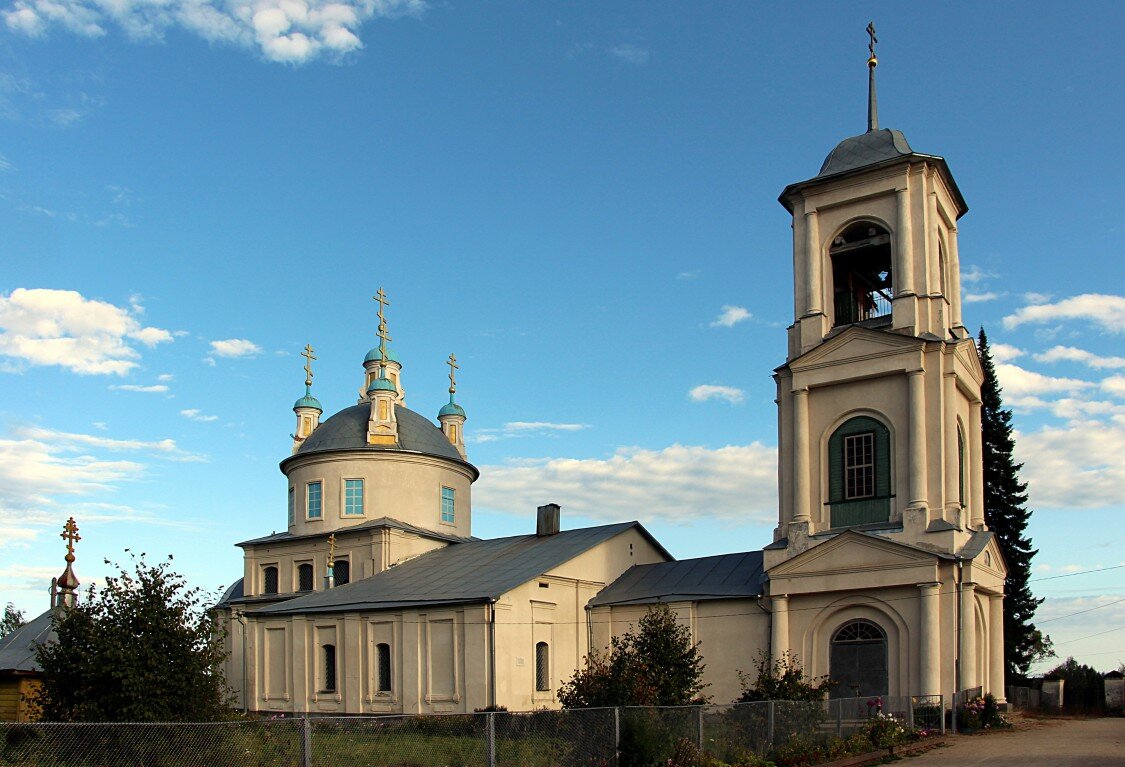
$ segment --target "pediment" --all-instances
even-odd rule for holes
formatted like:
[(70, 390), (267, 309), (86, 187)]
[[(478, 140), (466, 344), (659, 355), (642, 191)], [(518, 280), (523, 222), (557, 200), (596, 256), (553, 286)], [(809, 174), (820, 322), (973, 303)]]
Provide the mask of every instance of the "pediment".
[(975, 344), (971, 338), (964, 342), (958, 344), (955, 353), (956, 358), (959, 364), (969, 371), (978, 384), (983, 383), (984, 377), (984, 372), (980, 362), (978, 352)]
[(846, 363), (858, 362), (920, 351), (926, 343), (920, 339), (887, 332), (853, 327), (826, 341), (790, 363), (789, 367), (795, 372), (813, 369), (824, 366)]
[(852, 531), (846, 531), (832, 539), (811, 548), (769, 570), (769, 578), (817, 575), (834, 576), (846, 573), (855, 573), (882, 570), (908, 569), (920, 566), (932, 566), (937, 560), (935, 555), (891, 541)]

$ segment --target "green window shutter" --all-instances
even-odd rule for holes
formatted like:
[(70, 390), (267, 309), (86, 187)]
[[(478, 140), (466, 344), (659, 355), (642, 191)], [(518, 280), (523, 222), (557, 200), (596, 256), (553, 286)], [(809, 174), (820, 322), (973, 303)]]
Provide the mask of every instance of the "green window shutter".
[(882, 497), (889, 496), (891, 492), (890, 439), (889, 430), (882, 424), (872, 419), (868, 419), (874, 427), (875, 446), (876, 495)]
[(843, 442), (844, 436), (842, 427), (836, 431), (829, 440), (828, 451), (828, 469), (829, 475), (828, 480), (829, 502), (838, 502), (844, 500), (844, 471)]

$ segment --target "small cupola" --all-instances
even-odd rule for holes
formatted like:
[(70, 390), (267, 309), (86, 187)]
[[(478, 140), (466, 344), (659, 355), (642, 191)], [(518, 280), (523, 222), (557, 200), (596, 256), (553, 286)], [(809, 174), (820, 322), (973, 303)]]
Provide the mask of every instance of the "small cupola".
[(465, 411), (455, 400), (456, 384), (455, 373), (459, 368), (454, 354), (450, 354), (447, 363), (450, 368), (449, 378), (450, 382), (449, 393), (450, 397), (449, 402), (439, 410), (438, 419), (443, 432), (452, 445), (457, 449), (462, 458), (467, 457), (464, 440), (464, 424), (467, 419)]
[(308, 343), (302, 352), (302, 356), (306, 358), (305, 370), (306, 374), (306, 394), (294, 403), (293, 410), (296, 415), (297, 421), (296, 431), (292, 436), (294, 441), (292, 450), (295, 454), (305, 440), (319, 425), (319, 419), (323, 412), (322, 404), (311, 393), (312, 375), (311, 362), (316, 359), (313, 348)]
[(75, 560), (74, 549), (74, 543), (82, 539), (78, 534), (78, 527), (74, 518), (70, 517), (66, 523), (60, 536), (67, 542), (66, 566), (63, 572), (53, 583), (52, 607), (72, 607), (76, 604), (77, 594), (77, 589), (80, 583), (73, 571), (72, 565)]
[(384, 311), (389, 302), (383, 289), (379, 288), (375, 297), (379, 305), (378, 315), (379, 319), (378, 332), (380, 340), (378, 360), (378, 376), (370, 380), (366, 388), (366, 396), (370, 403), (370, 413), (367, 434), (367, 444), (372, 445), (394, 446), (398, 444), (398, 427), (395, 406), (399, 398), (399, 389), (387, 375), (389, 358), (387, 343), (390, 339)]

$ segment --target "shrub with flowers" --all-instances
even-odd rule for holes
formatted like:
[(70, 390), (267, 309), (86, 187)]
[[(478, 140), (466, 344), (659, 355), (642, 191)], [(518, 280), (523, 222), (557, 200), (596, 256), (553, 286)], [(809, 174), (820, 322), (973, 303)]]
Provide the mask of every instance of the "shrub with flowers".
[(869, 720), (867, 727), (867, 734), (873, 746), (880, 748), (888, 748), (906, 742), (909, 737), (907, 730), (894, 716), (877, 711)]
[(1001, 715), (993, 694), (989, 694), (985, 696), (976, 696), (960, 706), (957, 713), (957, 720), (958, 728), (963, 731), (972, 731), (1001, 728), (1011, 726)]

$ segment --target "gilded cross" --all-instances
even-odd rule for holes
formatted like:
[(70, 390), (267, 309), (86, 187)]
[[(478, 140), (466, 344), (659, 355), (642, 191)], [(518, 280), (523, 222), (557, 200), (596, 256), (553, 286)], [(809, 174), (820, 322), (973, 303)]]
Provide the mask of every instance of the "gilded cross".
[(869, 46), (870, 58), (875, 59), (875, 52), (874, 47), (877, 42), (875, 26), (873, 21), (870, 21), (866, 29), (870, 39)]
[(313, 348), (308, 343), (300, 355), (307, 359), (304, 368), (306, 372), (306, 387), (310, 387), (312, 382), (313, 373), (311, 367), (311, 362), (316, 359)]
[(334, 554), (336, 542), (334, 533), (329, 535), (327, 540), (329, 549), (327, 563), (328, 567), (331, 568), (334, 566)]
[(456, 358), (454, 354), (450, 354), (447, 363), (451, 369), (449, 375), (450, 383), (449, 394), (454, 394), (456, 390), (455, 371), (459, 369), (459, 367), (456, 363)]
[(391, 305), (382, 287), (380, 287), (373, 299), (379, 303), (378, 316), (380, 320), (380, 325), (385, 324), (384, 311), (385, 307)]
[(78, 528), (74, 518), (70, 517), (64, 526), (64, 531), (59, 536), (67, 541), (67, 554), (65, 558), (66, 562), (73, 562), (75, 558), (74, 555), (74, 543), (82, 538), (78, 534)]

